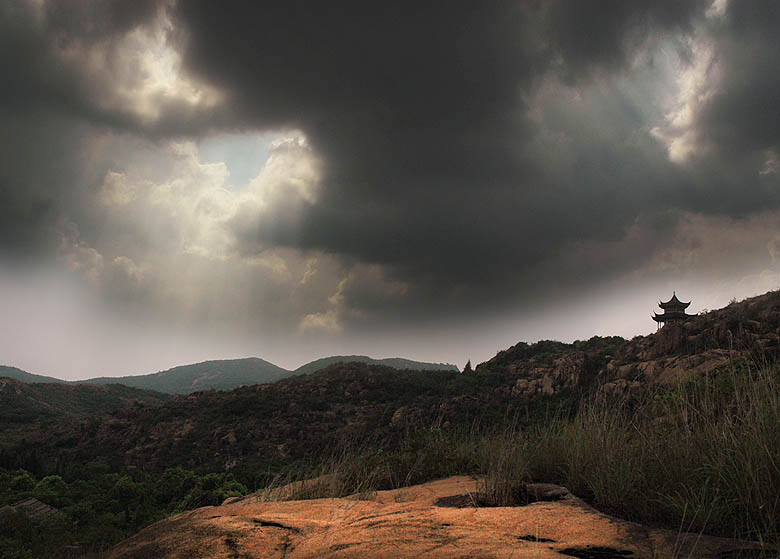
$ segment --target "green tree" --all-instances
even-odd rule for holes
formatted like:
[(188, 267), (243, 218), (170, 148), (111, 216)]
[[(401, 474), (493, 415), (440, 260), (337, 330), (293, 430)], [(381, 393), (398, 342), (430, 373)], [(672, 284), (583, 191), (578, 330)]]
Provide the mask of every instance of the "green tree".
[(52, 506), (61, 507), (67, 503), (69, 495), (69, 491), (68, 484), (58, 475), (51, 475), (43, 478), (37, 483), (33, 492), (34, 496), (43, 502)]

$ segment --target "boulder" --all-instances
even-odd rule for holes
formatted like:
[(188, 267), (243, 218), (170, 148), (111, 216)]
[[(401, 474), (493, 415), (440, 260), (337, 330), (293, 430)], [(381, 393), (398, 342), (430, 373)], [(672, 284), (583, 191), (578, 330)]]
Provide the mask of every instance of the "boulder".
[(376, 492), (369, 501), (353, 497), (279, 502), (270, 502), (258, 495), (231, 500), (220, 506), (202, 508), (180, 514), (154, 524), (114, 547), (106, 556), (111, 559), (199, 559), (262, 559), (335, 559), (358, 558), (364, 559), (471, 558), (539, 558), (586, 557), (648, 559), (661, 557), (720, 558), (741, 549), (752, 549), (757, 545), (733, 540), (646, 527), (602, 514), (557, 486), (539, 486), (532, 489), (547, 499), (516, 507), (469, 506), (470, 499), (464, 506), (436, 506), (443, 499), (477, 493), (478, 481), (467, 477), (455, 477), (397, 490)]

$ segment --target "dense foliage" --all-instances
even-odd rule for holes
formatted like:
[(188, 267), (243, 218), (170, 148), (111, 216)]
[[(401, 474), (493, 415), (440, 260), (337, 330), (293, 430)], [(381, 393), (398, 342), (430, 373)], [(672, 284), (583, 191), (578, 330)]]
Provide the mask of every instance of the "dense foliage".
[(229, 473), (200, 475), (178, 468), (169, 469), (158, 474), (148, 475), (136, 470), (122, 473), (111, 473), (105, 463), (94, 461), (81, 465), (80, 476), (72, 478), (51, 475), (38, 478), (26, 470), (0, 470), (0, 506), (16, 503), (26, 498), (34, 497), (64, 513), (64, 517), (35, 522), (20, 512), (0, 514), (0, 558), (37, 558), (56, 557), (64, 546), (77, 545), (87, 551), (98, 552), (131, 535), (141, 528), (172, 513), (202, 506), (220, 504), (225, 498), (246, 494), (248, 490)]

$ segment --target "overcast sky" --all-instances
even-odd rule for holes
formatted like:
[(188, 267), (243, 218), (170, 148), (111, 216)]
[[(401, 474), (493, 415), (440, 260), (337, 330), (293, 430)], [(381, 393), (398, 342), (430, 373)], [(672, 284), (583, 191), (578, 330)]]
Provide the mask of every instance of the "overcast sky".
[(430, 2), (280, 2), (12, 0), (0, 3), (0, 363), (66, 379), (144, 373), (206, 359), (258, 356), (290, 369), (322, 355), (354, 353), (456, 363), (481, 362), (518, 341), (585, 339), (595, 335), (652, 333), (655, 304), (675, 292), (696, 312), (780, 287), (780, 4), (777, 0)]

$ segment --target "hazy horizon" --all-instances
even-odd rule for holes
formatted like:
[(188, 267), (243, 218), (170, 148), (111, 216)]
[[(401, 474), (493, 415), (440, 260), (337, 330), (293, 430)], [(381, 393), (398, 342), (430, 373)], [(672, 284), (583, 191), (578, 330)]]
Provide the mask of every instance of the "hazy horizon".
[(225, 6), (208, 1), (60, 2), (45, 0), (0, 5), (0, 58), (8, 78), (0, 89), (0, 363), (68, 380), (147, 373), (210, 359), (259, 357), (290, 370), (322, 356), (353, 354), (474, 365), (521, 341), (586, 339), (598, 334), (631, 337), (656, 330), (650, 315), (674, 291), (697, 312), (780, 287), (780, 5), (774, 0), (574, 3), (561, 0), (505, 3), (437, 2), (266, 4)]
[[(646, 335), (656, 331), (656, 323), (649, 318), (653, 311), (661, 312), (657, 305), (647, 305), (649, 313), (623, 317), (626, 323), (630, 323), (640, 327), (642, 322), (651, 322), (653, 326), (634, 333), (611, 332), (603, 328), (596, 328), (591, 335), (580, 335), (556, 336), (551, 333), (564, 317), (556, 315), (543, 326), (550, 335), (512, 339), (511, 334), (503, 335), (497, 331), (493, 334), (495, 340), (507, 340), (503, 346), (498, 347), (492, 352), (487, 349), (481, 353), (475, 353), (479, 358), (467, 357), (462, 363), (444, 359), (427, 358), (423, 356), (412, 356), (400, 353), (375, 354), (343, 346), (345, 350), (328, 353), (307, 353), (308, 357), (298, 360), (280, 362), (261, 354), (242, 353), (237, 349), (235, 353), (213, 356), (209, 356), (209, 350), (202, 350), (189, 353), (183, 352), (181, 358), (173, 357), (160, 366), (152, 366), (145, 370), (124, 371), (118, 372), (109, 370), (98, 374), (86, 374), (72, 378), (64, 377), (56, 371), (44, 372), (30, 369), (15, 363), (0, 363), (0, 365), (15, 366), (30, 373), (68, 380), (84, 380), (97, 377), (112, 377), (146, 375), (167, 370), (174, 367), (208, 361), (252, 358), (257, 357), (288, 370), (293, 371), (299, 367), (317, 359), (340, 355), (365, 355), (374, 359), (382, 359), (399, 357), (423, 362), (452, 364), (462, 369), (468, 359), (474, 366), (491, 358), (498, 352), (506, 349), (519, 342), (533, 343), (537, 341), (548, 339), (569, 343), (579, 340), (586, 340), (594, 336), (610, 336), (617, 335), (629, 339), (638, 335)], [(709, 300), (717, 303), (710, 306), (697, 305), (693, 302), (687, 312), (694, 314), (703, 310), (713, 310), (725, 306), (733, 299), (739, 300), (761, 293), (744, 293), (740, 296), (724, 299), (721, 304), (716, 296), (725, 294), (712, 294)], [(608, 319), (617, 317), (599, 316), (598, 312), (609, 314), (610, 307), (594, 308), (592, 316)], [(332, 345), (323, 346), (324, 352)], [(175, 349), (181, 349), (182, 345), (177, 345)], [(688, 300), (681, 295), (682, 300)], [(635, 314), (630, 311), (627, 315)]]

